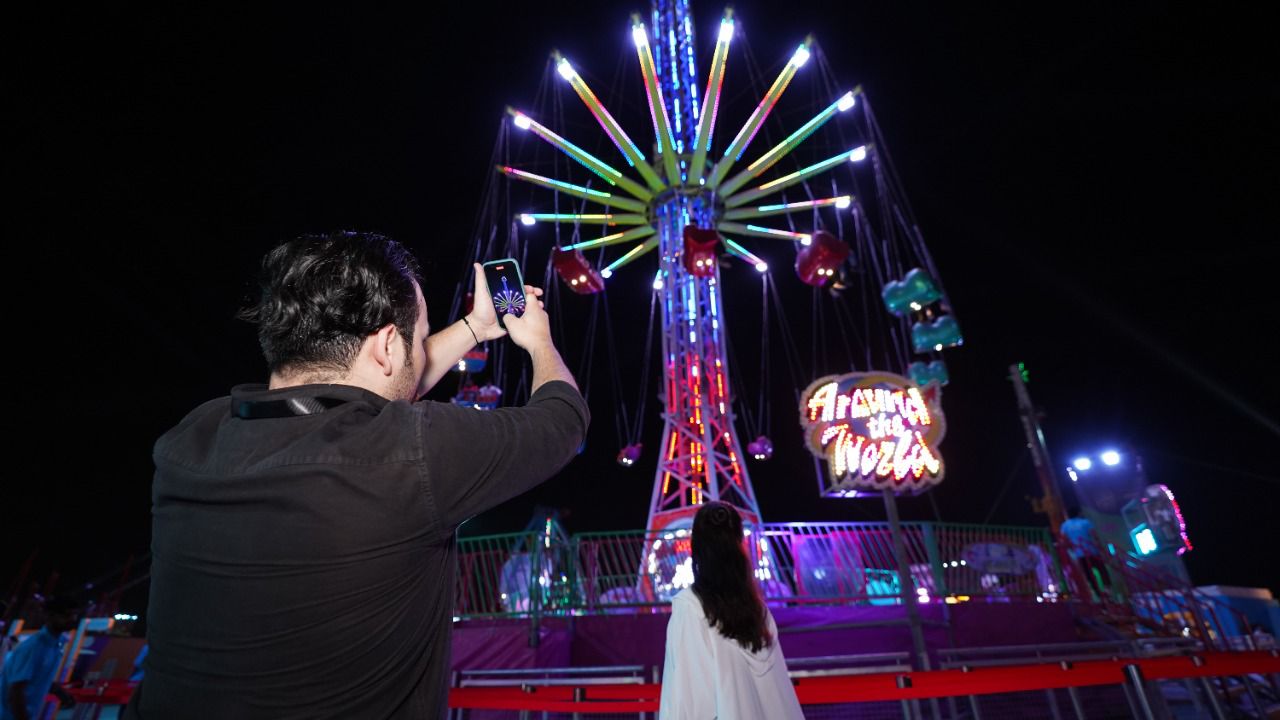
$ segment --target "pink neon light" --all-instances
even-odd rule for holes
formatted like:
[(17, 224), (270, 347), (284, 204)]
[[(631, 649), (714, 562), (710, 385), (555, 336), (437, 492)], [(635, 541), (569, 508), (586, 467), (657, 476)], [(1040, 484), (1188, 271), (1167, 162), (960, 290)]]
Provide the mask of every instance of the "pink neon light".
[[(709, 130), (714, 130), (725, 73), (721, 72), (720, 76), (713, 95), (709, 77), (708, 87), (703, 102), (703, 111), (706, 112), (708, 103), (711, 107), (710, 121), (707, 126)], [(710, 149), (711, 137), (704, 138), (698, 138), (699, 142), (705, 140), (705, 145), (707, 152)]]
[(1176, 554), (1180, 555), (1193, 548), (1186, 531), (1186, 526), (1180, 507), (1171, 491), (1166, 485), (1160, 484), (1159, 486), (1169, 500), (1174, 510), (1179, 526), (1180, 535), (1183, 542), (1183, 547), (1178, 550)]
[[(580, 95), (590, 97), (592, 102), (586, 103), (589, 109), (618, 149), (628, 161), (629, 164), (633, 164), (630, 155), (623, 146), (620, 139), (610, 130), (610, 123), (617, 127), (622, 140), (632, 147), (640, 158), (644, 157), (634, 145), (634, 144), (603, 106), (588, 86), (579, 77), (577, 82), (570, 83)], [(599, 111), (595, 110), (599, 106)]]
[[(738, 153), (738, 158), (740, 158), (763, 125), (763, 121), (761, 121), (742, 145)], [(756, 114), (760, 114), (762, 107), (763, 111), (762, 119), (768, 115), (776, 104), (777, 99), (776, 97), (765, 107), (763, 103), (757, 109)], [(769, 99), (766, 96), (766, 101)]]

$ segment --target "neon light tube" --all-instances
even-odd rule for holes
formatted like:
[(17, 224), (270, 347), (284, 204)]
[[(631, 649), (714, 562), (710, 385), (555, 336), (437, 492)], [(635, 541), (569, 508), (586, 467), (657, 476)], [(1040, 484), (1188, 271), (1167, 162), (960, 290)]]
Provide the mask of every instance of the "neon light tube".
[(601, 271), (602, 277), (607, 273), (611, 276), (614, 271), (632, 262), (657, 247), (659, 243), (659, 239), (655, 237), (649, 239), (633, 248), (605, 268)]
[(634, 144), (568, 61), (557, 53), (552, 53), (557, 62), (557, 70), (568, 82), (595, 117), (607, 135), (632, 166), (636, 168), (652, 191), (659, 192), (666, 187), (635, 144)]
[(748, 262), (761, 272), (767, 271), (768, 267), (766, 263), (739, 244), (728, 238), (722, 238), (727, 252)]
[(826, 171), (844, 162), (856, 161), (857, 154), (860, 149), (865, 157), (865, 148), (859, 147), (851, 151), (847, 151), (828, 159), (766, 183), (756, 188), (725, 198), (725, 208), (734, 208), (764, 197), (801, 182), (813, 176)]
[(726, 211), (722, 219), (729, 220), (749, 219), (796, 212), (817, 208), (832, 206), (842, 209), (849, 207), (852, 202), (852, 197), (847, 195), (830, 198), (781, 204), (763, 205), (752, 208), (740, 208)]
[(530, 131), (611, 184), (619, 186), (641, 200), (648, 201), (654, 196), (641, 185), (626, 177), (620, 172), (576, 145), (568, 141), (523, 113), (508, 107), (507, 112), (512, 115), (516, 126)]
[(641, 238), (647, 237), (656, 233), (656, 229), (652, 226), (636, 227), (623, 232), (616, 233), (599, 238), (563, 247), (563, 250), (585, 250), (622, 243)]
[(638, 214), (586, 214), (526, 213), (521, 215), (521, 219), (527, 217), (536, 222), (574, 223), (599, 224), (611, 226), (618, 225), (642, 225), (647, 223), (645, 216)]
[(807, 233), (800, 233), (783, 230), (752, 225), (746, 225), (730, 222), (722, 222), (717, 225), (717, 229), (724, 232), (761, 237), (776, 238), (782, 238), (806, 244), (811, 240), (811, 235)]
[(702, 117), (695, 136), (695, 146), (688, 173), (688, 184), (695, 187), (702, 180), (707, 155), (713, 135), (727, 60), (727, 53), (735, 28), (731, 9), (726, 11), (725, 16), (721, 23), (717, 42), (712, 60), (708, 82), (702, 105)]
[[(715, 187), (724, 179), (734, 162), (739, 159), (775, 105), (802, 63), (797, 64), (794, 57), (786, 64), (775, 81), (750, 117), (727, 148), (722, 158), (717, 164), (706, 183)], [(801, 46), (807, 56), (807, 48), (812, 38), (807, 38)]]
[(821, 127), (839, 112), (842, 105), (852, 106), (853, 91), (852, 91), (830, 105), (776, 146), (771, 149), (740, 173), (719, 185), (717, 191), (723, 195), (731, 195), (749, 181), (761, 175), (793, 150), (808, 137)]
[(636, 46), (654, 130), (658, 152), (667, 176), (668, 185), (675, 187), (681, 183), (674, 142), (660, 85), (656, 75), (656, 68), (644, 25), (637, 16), (633, 16), (635, 23), (632, 31)]
[(499, 171), (511, 177), (552, 189), (604, 205), (630, 210), (639, 213), (645, 211), (645, 204), (637, 200), (614, 195), (609, 193), (595, 190), (538, 175), (506, 166), (497, 166)]

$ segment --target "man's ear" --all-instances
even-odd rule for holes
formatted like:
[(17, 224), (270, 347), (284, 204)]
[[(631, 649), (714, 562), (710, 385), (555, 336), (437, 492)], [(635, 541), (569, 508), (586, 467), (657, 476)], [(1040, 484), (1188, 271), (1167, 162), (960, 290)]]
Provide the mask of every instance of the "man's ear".
[(382, 375), (390, 377), (394, 372), (397, 364), (394, 357), (394, 349), (397, 345), (402, 346), (398, 330), (394, 324), (387, 324), (374, 333), (371, 356), (377, 365)]

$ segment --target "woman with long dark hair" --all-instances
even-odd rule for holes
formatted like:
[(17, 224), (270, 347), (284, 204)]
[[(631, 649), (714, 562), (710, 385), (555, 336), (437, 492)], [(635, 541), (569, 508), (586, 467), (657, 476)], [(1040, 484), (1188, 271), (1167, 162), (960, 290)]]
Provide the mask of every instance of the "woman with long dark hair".
[(732, 505), (712, 501), (700, 508), (694, 519), (691, 549), (694, 584), (674, 596), (668, 628), (659, 720), (801, 720), (803, 716), (778, 643), (776, 624), (761, 596), (746, 551), (741, 516)]

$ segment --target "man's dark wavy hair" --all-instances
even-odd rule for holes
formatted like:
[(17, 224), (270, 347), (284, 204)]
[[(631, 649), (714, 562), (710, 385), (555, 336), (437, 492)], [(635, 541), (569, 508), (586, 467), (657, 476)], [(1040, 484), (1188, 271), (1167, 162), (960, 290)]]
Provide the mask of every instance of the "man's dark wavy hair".
[(745, 550), (742, 519), (734, 507), (723, 502), (708, 502), (699, 509), (694, 519), (691, 543), (692, 566), (694, 577), (692, 588), (700, 600), (709, 623), (724, 636), (737, 642), (744, 648), (756, 652), (772, 643), (767, 622), (766, 608), (750, 569), (750, 563)]
[(389, 323), (395, 324), (409, 351), (412, 347), (414, 327), (418, 312), (414, 282), (421, 282), (418, 261), (400, 243), (379, 234), (345, 231), (319, 235), (305, 235), (279, 245), (264, 257), (260, 279), (261, 295), (257, 304), (240, 312), (240, 317), (257, 324), (261, 348), (271, 372), (347, 372), (366, 337)]

